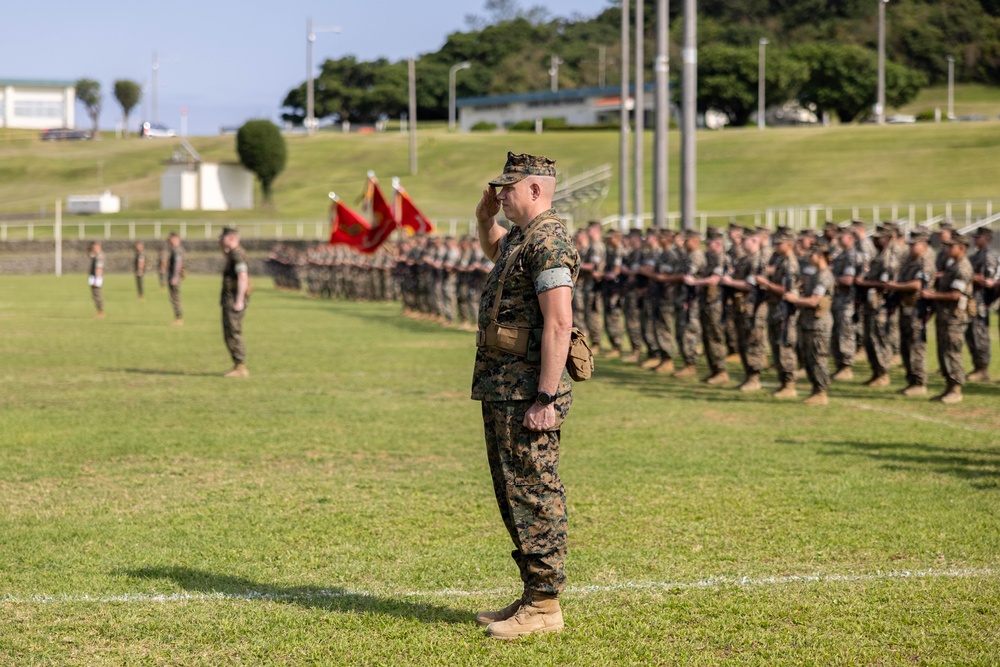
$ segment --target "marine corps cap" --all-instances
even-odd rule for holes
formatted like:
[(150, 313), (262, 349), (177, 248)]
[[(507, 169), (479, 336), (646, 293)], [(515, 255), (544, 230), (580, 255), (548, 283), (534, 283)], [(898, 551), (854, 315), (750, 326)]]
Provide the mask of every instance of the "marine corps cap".
[(955, 232), (957, 233), (952, 234), (951, 238), (946, 240), (941, 241), (943, 245), (968, 245), (969, 239), (967, 235)]
[(723, 238), (723, 234), (716, 226), (710, 226), (706, 229), (705, 240), (710, 241)]
[(799, 236), (804, 238), (807, 237), (816, 237), (816, 231), (810, 228), (804, 228), (799, 231)]
[(821, 253), (828, 256), (831, 252), (831, 247), (829, 243), (825, 239), (821, 239), (816, 242), (809, 250), (810, 253)]
[(239, 231), (235, 228), (229, 227), (227, 226), (222, 229), (219, 236), (220, 239), (228, 235), (235, 234), (239, 234)]
[(939, 223), (938, 227), (940, 231), (953, 231), (956, 229), (954, 223), (950, 220), (946, 220)]
[(489, 185), (498, 187), (519, 182), (529, 175), (556, 177), (555, 161), (543, 156), (535, 156), (527, 154), (515, 154), (509, 151), (507, 160), (502, 174), (489, 182)]
[(976, 230), (973, 236), (977, 237), (982, 236), (987, 236), (992, 238), (993, 232), (991, 228), (987, 227), (981, 227)]
[(921, 242), (929, 242), (930, 238), (930, 232), (925, 228), (915, 228), (910, 233), (908, 241), (907, 241), (910, 246)]
[(683, 231), (683, 238), (686, 242), (686, 240), (696, 239), (701, 240), (701, 235), (697, 230), (693, 229), (688, 229)]

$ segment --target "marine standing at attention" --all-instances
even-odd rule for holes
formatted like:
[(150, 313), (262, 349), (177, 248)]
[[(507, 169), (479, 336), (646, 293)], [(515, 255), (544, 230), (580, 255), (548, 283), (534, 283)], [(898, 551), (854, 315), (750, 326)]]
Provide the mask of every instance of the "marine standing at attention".
[[(559, 632), (564, 626), (558, 596), (565, 586), (564, 559), (566, 551), (566, 500), (558, 469), (561, 426), (572, 403), (571, 382), (565, 367), (571, 338), (573, 288), (579, 272), (580, 259), (571, 237), (551, 206), (556, 182), (555, 162), (545, 157), (510, 153), (502, 174), (490, 182), (476, 209), (480, 243), (487, 258), (496, 263), (484, 286), (478, 320), (477, 349), (471, 398), (481, 401), (487, 452), (493, 485), (501, 516), (515, 546), (512, 556), (519, 569), (524, 590), (520, 598), (502, 610), (481, 612), (475, 618), (493, 638), (509, 639), (532, 633)], [(501, 207), (512, 226), (508, 233), (495, 219)]]
[(104, 256), (100, 242), (93, 242), (90, 247), (89, 254), (91, 260), (88, 278), (88, 284), (91, 289), (91, 294), (96, 309), (95, 318), (105, 318), (103, 294), (102, 293), (104, 265)]
[(145, 272), (146, 264), (144, 249), (144, 243), (140, 241), (135, 244), (134, 248), (135, 252), (133, 266), (133, 270), (136, 281), (137, 295), (140, 300), (144, 300), (144, 288), (143, 281)]
[(183, 311), (181, 298), (180, 285), (185, 273), (184, 262), (184, 251), (180, 243), (180, 236), (173, 231), (168, 238), (168, 253), (166, 271), (169, 296), (174, 315), (173, 326), (183, 326)]
[(222, 232), (219, 240), (221, 250), (227, 259), (222, 274), (223, 280), (221, 296), (222, 317), (224, 340), (234, 365), (232, 369), (223, 375), (225, 377), (249, 377), (249, 373), (245, 364), (246, 352), (242, 334), (242, 323), (248, 301), (250, 285), (247, 254), (240, 244), (239, 230), (227, 227)]

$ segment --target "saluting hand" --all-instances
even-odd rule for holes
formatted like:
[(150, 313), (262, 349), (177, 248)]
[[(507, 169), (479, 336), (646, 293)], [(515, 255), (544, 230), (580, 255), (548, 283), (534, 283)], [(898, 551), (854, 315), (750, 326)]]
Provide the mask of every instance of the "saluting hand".
[(476, 208), (476, 217), (478, 222), (485, 222), (495, 217), (501, 208), (496, 196), (497, 192), (496, 187), (491, 185), (489, 188), (483, 191), (482, 197)]

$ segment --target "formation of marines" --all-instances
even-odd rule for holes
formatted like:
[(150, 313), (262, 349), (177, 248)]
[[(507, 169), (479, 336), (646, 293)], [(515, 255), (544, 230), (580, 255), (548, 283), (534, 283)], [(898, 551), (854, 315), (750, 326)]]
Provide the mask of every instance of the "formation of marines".
[[(856, 359), (867, 359), (872, 372), (866, 386), (889, 387), (891, 367), (902, 364), (906, 383), (898, 392), (907, 396), (927, 395), (926, 332), (934, 319), (940, 371), (947, 383), (937, 400), (949, 403), (961, 401), (965, 381), (989, 381), (989, 314), (997, 302), (1000, 260), (991, 248), (992, 230), (982, 227), (970, 238), (958, 233), (946, 222), (933, 232), (917, 226), (907, 236), (897, 223), (883, 222), (869, 235), (864, 222), (854, 221), (844, 226), (828, 222), (818, 234), (812, 230), (746, 228), (732, 223), (726, 232), (710, 226), (703, 236), (696, 231), (640, 230), (603, 232), (599, 222), (575, 233), (574, 240), (581, 257), (580, 277), (574, 297), (574, 325), (587, 332), (596, 352), (606, 358), (616, 358), (680, 378), (696, 377), (698, 356), (704, 354), (710, 371), (701, 381), (711, 385), (727, 385), (730, 366), (738, 364), (744, 375), (737, 389), (746, 393), (762, 390), (761, 373), (771, 365), (780, 383), (772, 396), (788, 399), (798, 396), (797, 380), (808, 379), (812, 389), (804, 404), (827, 405), (830, 382), (851, 380)], [(962, 346), (968, 346), (975, 366), (967, 376), (962, 365)]]
[(366, 301), (401, 301), (406, 315), (468, 329), (474, 328), (483, 286), (493, 264), (485, 258), (477, 241), (470, 236), (459, 238), (417, 235), (386, 243), (375, 253), (365, 254), (343, 245), (316, 244), (303, 252), (284, 246), (275, 247), (265, 265), (279, 287), (298, 291), (304, 285), (309, 295), (318, 298)]
[[(799, 396), (798, 382), (807, 379), (811, 389), (803, 402), (810, 405), (827, 405), (831, 383), (852, 380), (856, 363), (866, 361), (872, 373), (865, 386), (890, 387), (890, 369), (901, 365), (905, 382), (897, 391), (908, 397), (928, 394), (927, 331), (932, 325), (936, 331), (938, 366), (946, 387), (935, 399), (947, 403), (961, 402), (964, 383), (989, 381), (990, 347), (989, 316), (1000, 296), (1000, 258), (991, 247), (992, 231), (985, 227), (966, 237), (945, 221), (933, 230), (916, 225), (906, 234), (899, 224), (885, 221), (870, 232), (862, 220), (842, 225), (828, 223), (820, 230), (748, 228), (732, 223), (726, 231), (710, 226), (703, 235), (695, 231), (654, 230), (606, 231), (595, 221), (572, 236), (582, 264), (573, 296), (573, 325), (587, 333), (595, 353), (678, 378), (696, 378), (698, 357), (705, 356), (709, 370), (702, 382), (720, 386), (731, 384), (730, 369), (739, 368), (743, 377), (735, 388), (743, 392), (762, 391), (761, 373), (773, 368), (779, 384), (771, 395), (785, 400)], [(311, 296), (352, 300), (401, 301), (406, 315), (473, 330), (482, 287), (492, 267), (474, 239), (418, 235), (387, 243), (374, 255), (364, 255), (344, 246), (317, 245), (302, 253), (286, 248), (268, 261), (277, 284), (296, 290), (304, 283)], [(967, 345), (974, 363), (967, 374), (961, 360)]]

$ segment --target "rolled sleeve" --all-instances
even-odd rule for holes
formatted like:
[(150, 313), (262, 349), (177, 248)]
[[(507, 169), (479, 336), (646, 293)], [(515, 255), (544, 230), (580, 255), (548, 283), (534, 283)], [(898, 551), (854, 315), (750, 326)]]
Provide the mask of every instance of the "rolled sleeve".
[(535, 291), (539, 294), (558, 287), (573, 287), (572, 273), (568, 267), (557, 267), (551, 269), (545, 270), (538, 274), (534, 281)]

